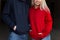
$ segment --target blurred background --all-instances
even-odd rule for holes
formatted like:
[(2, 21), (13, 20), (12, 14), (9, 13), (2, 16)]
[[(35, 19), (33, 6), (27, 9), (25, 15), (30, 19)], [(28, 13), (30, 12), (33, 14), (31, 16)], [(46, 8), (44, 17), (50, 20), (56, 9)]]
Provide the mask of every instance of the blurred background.
[[(46, 0), (47, 4), (50, 9), (53, 20), (53, 29), (51, 33), (51, 40), (60, 40), (60, 31), (59, 33), (60, 29), (60, 0)], [(2, 21), (2, 11), (5, 4), (6, 0), (0, 0), (0, 40), (8, 40), (8, 36), (9, 34), (8, 30), (9, 30), (7, 25)], [(29, 40), (30, 40), (30, 39), (29, 38)]]

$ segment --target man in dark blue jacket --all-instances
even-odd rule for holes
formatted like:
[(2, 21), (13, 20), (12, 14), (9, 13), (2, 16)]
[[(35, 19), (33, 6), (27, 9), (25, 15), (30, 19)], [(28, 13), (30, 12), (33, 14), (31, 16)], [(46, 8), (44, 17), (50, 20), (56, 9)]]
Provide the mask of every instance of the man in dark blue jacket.
[(7, 40), (28, 40), (28, 34), (29, 30), (30, 26), (29, 28), (28, 17), (28, 13), (30, 2), (30, 0), (7, 0), (7, 4), (6, 2), (4, 9), (3, 10), (3, 21), (8, 25), (10, 30), (8, 31), (10, 32), (9, 39)]

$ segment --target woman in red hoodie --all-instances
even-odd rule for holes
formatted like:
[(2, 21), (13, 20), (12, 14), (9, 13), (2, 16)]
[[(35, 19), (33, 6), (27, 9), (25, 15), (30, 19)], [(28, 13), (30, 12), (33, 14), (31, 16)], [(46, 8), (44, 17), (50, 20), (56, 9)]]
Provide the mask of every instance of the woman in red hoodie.
[(29, 15), (31, 28), (30, 32), (29, 32), (31, 37), (34, 38), (31, 40), (50, 40), (50, 33), (52, 29), (52, 20), (49, 8), (48, 7), (45, 0), (32, 0), (32, 6), (29, 11)]

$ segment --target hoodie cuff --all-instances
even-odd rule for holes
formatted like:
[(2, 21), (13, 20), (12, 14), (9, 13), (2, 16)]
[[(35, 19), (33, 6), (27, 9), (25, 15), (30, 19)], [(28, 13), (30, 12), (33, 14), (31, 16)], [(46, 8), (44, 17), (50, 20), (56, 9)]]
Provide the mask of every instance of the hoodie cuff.
[(11, 27), (9, 28), (14, 28), (15, 24), (13, 23), (12, 22), (9, 26)]

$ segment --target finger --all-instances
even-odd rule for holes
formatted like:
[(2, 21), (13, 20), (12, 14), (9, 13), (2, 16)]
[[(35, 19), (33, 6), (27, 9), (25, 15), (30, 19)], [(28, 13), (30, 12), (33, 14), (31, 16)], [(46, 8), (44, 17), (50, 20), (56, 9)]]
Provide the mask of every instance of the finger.
[(15, 25), (15, 29), (16, 31), (16, 27)]

